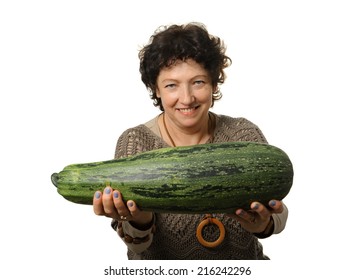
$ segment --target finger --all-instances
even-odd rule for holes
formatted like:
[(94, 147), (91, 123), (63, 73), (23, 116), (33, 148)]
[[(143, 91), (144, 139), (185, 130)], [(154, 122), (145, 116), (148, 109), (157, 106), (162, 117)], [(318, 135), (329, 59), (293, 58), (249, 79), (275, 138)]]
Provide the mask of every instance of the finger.
[(270, 209), (272, 209), (272, 212), (275, 213), (282, 213), (284, 209), (283, 203), (281, 201), (277, 200), (273, 200), (275, 199), (271, 200), (270, 199), (268, 206), (269, 204)]
[(112, 188), (109, 186), (107, 186), (104, 190), (102, 196), (103, 209), (107, 216), (114, 218), (118, 216), (118, 214), (115, 206), (113, 202), (112, 193)]
[(150, 224), (153, 218), (153, 216), (152, 212), (147, 212), (141, 211), (134, 201), (130, 200), (127, 202), (127, 206), (131, 214), (131, 220), (135, 222), (137, 224), (144, 227), (149, 224)]
[(251, 205), (251, 209), (257, 213), (262, 220), (264, 220), (268, 219), (271, 214), (271, 212), (262, 204), (258, 202), (253, 202)]
[(246, 211), (242, 209), (237, 209), (235, 213), (237, 216), (238, 217), (242, 219), (242, 221), (250, 223), (255, 223), (256, 219), (256, 218), (255, 214), (249, 211)]
[(100, 191), (96, 191), (93, 198), (93, 209), (95, 214), (98, 215), (103, 215), (104, 213), (104, 211), (102, 201), (102, 193)]
[(113, 202), (116, 210), (120, 218), (121, 216), (125, 217), (127, 217), (131, 214), (130, 213), (129, 209), (127, 209), (126, 205), (123, 199), (122, 195), (118, 190), (114, 190), (113, 193)]
[(135, 205), (134, 201), (130, 200), (127, 203), (128, 210), (129, 210), (131, 215), (133, 216), (131, 217), (135, 217), (139, 215), (140, 211), (136, 204)]

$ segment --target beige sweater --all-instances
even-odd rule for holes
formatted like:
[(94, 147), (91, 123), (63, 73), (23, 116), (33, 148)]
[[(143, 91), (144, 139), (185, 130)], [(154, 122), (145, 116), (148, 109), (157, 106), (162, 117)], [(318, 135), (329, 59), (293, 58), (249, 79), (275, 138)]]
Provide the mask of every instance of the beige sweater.
[[(215, 248), (208, 248), (204, 247), (197, 241), (196, 234), (196, 229), (204, 215), (176, 214), (168, 214), (156, 213), (154, 217), (155, 231), (151, 228), (144, 231), (137, 230), (128, 222), (122, 222), (122, 228), (124, 232), (134, 238), (136, 237), (140, 238), (149, 236), (148, 241), (140, 244), (127, 243), (129, 259), (153, 259), (157, 260), (172, 259), (269, 259), (264, 255), (262, 246), (255, 235), (243, 229), (237, 221), (222, 214), (218, 214), (214, 215), (224, 224), (226, 232), (225, 239), (222, 244)], [(161, 137), (158, 127), (157, 117), (144, 124), (127, 130), (119, 137), (116, 148), (115, 158), (120, 158), (146, 151), (160, 148), (168, 146)], [(226, 116), (213, 114), (216, 118), (216, 127), (214, 133), (213, 142), (250, 141), (268, 143), (260, 129), (255, 125), (249, 121), (243, 118), (233, 118)], [(273, 214), (274, 224), (274, 233), (279, 233), (284, 229), (288, 214), (286, 206), (282, 214)], [(219, 231), (212, 226), (206, 226), (203, 232), (203, 236), (205, 240), (214, 240), (218, 237)], [(118, 231), (117, 221), (112, 221), (112, 227)]]

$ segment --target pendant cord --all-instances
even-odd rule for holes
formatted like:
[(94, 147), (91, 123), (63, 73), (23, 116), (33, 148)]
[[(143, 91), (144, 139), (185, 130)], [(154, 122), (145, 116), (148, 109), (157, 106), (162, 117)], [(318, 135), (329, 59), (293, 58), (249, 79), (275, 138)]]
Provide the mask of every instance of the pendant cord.
[[(162, 115), (164, 130), (165, 130), (169, 140), (173, 147), (176, 147), (176, 145), (167, 128), (165, 120), (165, 113), (162, 114)], [(212, 119), (210, 113), (209, 116), (209, 122), (208, 127), (209, 134), (211, 131), (212, 135), (210, 139), (209, 138), (210, 142), (213, 142), (213, 137), (214, 139), (213, 132), (214, 128), (215, 130), (215, 124)]]
[(163, 113), (163, 122), (164, 128), (169, 139), (173, 147), (176, 147), (176, 145), (171, 136), (167, 128), (165, 120), (165, 113)]

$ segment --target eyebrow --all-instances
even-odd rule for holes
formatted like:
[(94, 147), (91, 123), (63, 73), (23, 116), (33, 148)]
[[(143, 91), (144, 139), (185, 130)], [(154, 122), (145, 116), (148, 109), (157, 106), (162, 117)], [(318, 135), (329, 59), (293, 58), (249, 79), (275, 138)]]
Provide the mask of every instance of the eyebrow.
[[(191, 78), (190, 80), (199, 79), (197, 78), (211, 79), (206, 75), (200, 74), (202, 75), (197, 75)], [(168, 79), (165, 79), (161, 81), (162, 83), (165, 82), (178, 81), (178, 79), (170, 78), (166, 78)]]

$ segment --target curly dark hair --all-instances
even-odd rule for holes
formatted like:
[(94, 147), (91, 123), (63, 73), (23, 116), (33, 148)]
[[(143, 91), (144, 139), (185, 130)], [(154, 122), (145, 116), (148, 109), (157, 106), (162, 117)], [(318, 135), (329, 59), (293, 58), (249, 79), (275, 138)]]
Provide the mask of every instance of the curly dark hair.
[(224, 83), (226, 76), (223, 70), (232, 63), (231, 59), (225, 55), (226, 48), (223, 42), (220, 38), (209, 34), (205, 26), (200, 23), (189, 23), (184, 25), (179, 25), (163, 26), (157, 29), (150, 39), (149, 44), (143, 47), (139, 52), (141, 79), (149, 91), (151, 99), (154, 100), (154, 105), (164, 111), (160, 98), (156, 96), (157, 83), (157, 79), (161, 69), (172, 65), (178, 60), (186, 61), (188, 59), (192, 59), (204, 67), (205, 70), (209, 73), (213, 87), (218, 89), (213, 93), (212, 106), (215, 100), (218, 100), (223, 96), (217, 86)]

